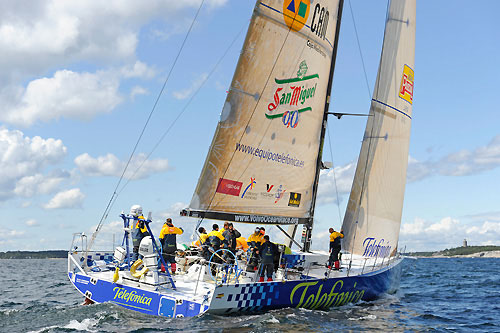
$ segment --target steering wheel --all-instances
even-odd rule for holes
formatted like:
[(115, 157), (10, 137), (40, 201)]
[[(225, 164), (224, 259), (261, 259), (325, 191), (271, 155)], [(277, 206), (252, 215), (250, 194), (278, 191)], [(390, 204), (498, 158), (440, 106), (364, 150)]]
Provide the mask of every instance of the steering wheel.
[(216, 284), (230, 283), (238, 278), (240, 273), (238, 267), (238, 262), (235, 254), (230, 251), (226, 249), (220, 249), (212, 253), (208, 264), (209, 274)]

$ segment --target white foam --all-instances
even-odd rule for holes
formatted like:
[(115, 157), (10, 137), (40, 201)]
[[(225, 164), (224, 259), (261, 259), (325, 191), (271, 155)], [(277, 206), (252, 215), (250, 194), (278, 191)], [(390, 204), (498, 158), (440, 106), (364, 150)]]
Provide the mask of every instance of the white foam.
[(69, 324), (64, 327), (64, 328), (80, 330), (82, 331), (97, 332), (97, 331), (90, 329), (98, 323), (98, 319), (86, 318), (80, 322), (76, 320), (71, 320)]
[(270, 316), (272, 317), (266, 320), (265, 321), (265, 322), (272, 323), (280, 323), (280, 321), (276, 318), (274, 316)]

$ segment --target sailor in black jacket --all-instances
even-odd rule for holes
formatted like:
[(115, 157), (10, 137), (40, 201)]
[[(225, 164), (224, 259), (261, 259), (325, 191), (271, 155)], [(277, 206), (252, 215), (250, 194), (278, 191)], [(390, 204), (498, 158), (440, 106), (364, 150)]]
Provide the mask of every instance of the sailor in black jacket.
[(267, 281), (272, 281), (272, 277), (274, 270), (274, 258), (277, 251), (277, 246), (273, 243), (269, 241), (269, 237), (267, 234), (263, 237), (264, 241), (261, 246), (259, 252), (261, 259), (261, 264), (260, 277), (259, 282), (264, 282), (264, 276), (266, 273)]

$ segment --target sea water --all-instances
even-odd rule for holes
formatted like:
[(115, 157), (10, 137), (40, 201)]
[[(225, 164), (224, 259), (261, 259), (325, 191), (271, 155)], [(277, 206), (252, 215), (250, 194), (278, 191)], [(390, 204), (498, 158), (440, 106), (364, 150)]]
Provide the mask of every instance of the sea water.
[(230, 332), (320, 332), (343, 331), (379, 331), (500, 332), (500, 258), (443, 258), (439, 259), (405, 259), (400, 289), (397, 294), (387, 295), (375, 301), (348, 305), (325, 311), (297, 309), (283, 309), (255, 315), (222, 316), (206, 314), (199, 317), (172, 319), (145, 315), (110, 304), (82, 306), (83, 297), (73, 287), (66, 277), (67, 261), (63, 259), (43, 260), (0, 260), (0, 332), (158, 332), (181, 331)]

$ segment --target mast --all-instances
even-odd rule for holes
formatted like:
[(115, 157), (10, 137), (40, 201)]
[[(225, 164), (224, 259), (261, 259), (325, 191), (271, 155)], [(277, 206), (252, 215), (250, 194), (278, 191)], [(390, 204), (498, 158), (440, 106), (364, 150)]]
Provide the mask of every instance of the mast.
[(343, 6), (344, 0), (340, 0), (338, 8), (334, 44), (328, 83), (327, 88), (327, 94), (325, 100), (325, 104), (320, 139), (320, 145), (318, 153), (316, 168), (315, 180), (313, 184), (312, 201), (310, 212), (310, 221), (304, 225), (305, 233), (303, 240), (303, 251), (309, 251), (310, 247), (313, 224), (315, 206), (319, 181), (319, 179), (322, 163), (322, 155), (324, 143), (324, 140), (328, 118), (328, 113), (330, 102), (331, 92), (335, 67), (339, 36)]

